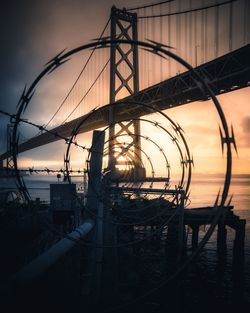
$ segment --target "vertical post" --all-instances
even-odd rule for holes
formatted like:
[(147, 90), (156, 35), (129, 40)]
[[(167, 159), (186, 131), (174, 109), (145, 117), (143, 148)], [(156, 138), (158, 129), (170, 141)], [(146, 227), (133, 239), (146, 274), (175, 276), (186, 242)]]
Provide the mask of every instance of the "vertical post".
[(91, 150), (91, 155), (89, 169), (89, 177), (88, 186), (87, 203), (88, 211), (96, 212), (98, 208), (101, 195), (101, 185), (102, 165), (103, 153), (104, 139), (105, 135), (104, 132), (100, 131), (95, 131), (94, 130), (93, 135)]
[(13, 124), (8, 124), (7, 127), (7, 151), (9, 155), (8, 156), (6, 162), (7, 172), (15, 167), (14, 166), (12, 155), (12, 142), (13, 128)]
[(217, 236), (217, 250), (219, 255), (224, 254), (225, 254), (226, 250), (227, 250), (227, 246), (226, 242), (227, 238), (227, 231), (226, 226), (223, 220), (218, 223)]
[(233, 266), (232, 270), (233, 276), (233, 303), (238, 307), (238, 303), (242, 303), (244, 296), (244, 265), (245, 261), (244, 256), (245, 231), (245, 227), (246, 221), (244, 220), (238, 220), (235, 229), (235, 236), (233, 250)]
[(233, 250), (233, 261), (234, 265), (235, 265), (242, 268), (242, 266), (244, 262), (244, 253), (245, 235), (245, 227), (246, 221), (244, 220), (239, 220), (237, 226), (235, 230), (235, 236)]
[(87, 191), (87, 170), (86, 169), (82, 170), (84, 171), (83, 176), (83, 187), (84, 199), (86, 197)]
[(102, 249), (103, 241), (103, 205), (101, 201), (101, 181), (102, 169), (103, 151), (105, 135), (104, 132), (98, 131), (94, 131), (93, 136), (91, 150), (91, 155), (89, 167), (89, 172), (88, 189), (86, 206), (88, 211), (86, 213), (86, 217), (96, 218), (96, 223), (95, 232), (92, 236), (92, 240), (94, 245), (96, 245), (96, 249), (90, 248), (89, 255), (89, 261), (86, 265), (86, 271), (89, 271), (91, 273), (86, 273), (86, 277), (90, 277), (93, 276), (93, 279), (86, 281), (87, 294), (92, 293), (96, 302), (100, 299), (102, 290), (101, 289), (102, 270), (103, 264), (103, 247)]
[[(178, 233), (178, 251), (177, 264), (179, 267), (183, 260), (184, 254), (184, 241), (185, 233), (184, 212), (185, 194), (184, 190), (180, 190), (180, 200), (179, 207), (180, 205), (179, 218), (179, 223), (178, 228), (179, 226)], [(177, 278), (173, 287), (175, 291), (176, 299), (175, 306), (176, 304), (176, 312), (178, 312), (182, 311), (183, 288), (181, 288), (180, 280)]]
[(185, 197), (185, 193), (182, 189), (181, 194), (180, 204), (179, 221), (179, 227), (178, 244), (178, 263), (181, 263), (183, 255), (183, 251), (184, 237), (184, 226), (185, 228), (184, 221), (184, 205)]
[(193, 252), (197, 247), (198, 245), (199, 233), (199, 225), (197, 224), (193, 224), (192, 227), (192, 248)]

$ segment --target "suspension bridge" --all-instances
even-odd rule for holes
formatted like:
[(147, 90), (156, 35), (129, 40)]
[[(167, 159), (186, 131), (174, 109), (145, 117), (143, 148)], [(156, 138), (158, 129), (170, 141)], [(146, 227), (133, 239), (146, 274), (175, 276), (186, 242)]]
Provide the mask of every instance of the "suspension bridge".
[[(117, 103), (111, 108), (105, 108), (89, 118), (79, 129), (79, 133), (89, 131), (106, 126), (113, 121), (119, 122), (124, 131), (128, 134), (128, 130), (122, 125), (122, 120), (128, 120), (133, 117), (139, 117), (152, 112), (146, 107), (142, 107), (130, 102), (142, 102), (160, 110), (164, 110), (195, 101), (205, 101), (209, 99), (208, 95), (198, 88), (190, 72), (171, 58), (166, 60), (151, 53), (155, 53), (154, 49), (141, 49), (127, 45), (118, 44), (110, 46), (110, 53), (105, 49), (98, 49), (94, 47), (72, 86), (49, 121), (44, 125), (44, 130), (58, 118), (63, 117), (63, 122), (59, 125), (20, 144), (18, 148), (19, 153), (44, 145), (71, 135), (73, 130), (92, 108), (110, 103)], [(202, 5), (196, 1), (164, 1), (157, 5), (138, 7), (131, 10), (112, 8), (110, 18), (98, 39), (101, 43), (104, 39), (147, 40), (157, 46), (162, 44), (173, 48), (175, 52), (189, 63), (204, 77), (216, 95), (225, 93), (249, 86), (250, 69), (249, 54), (249, 21), (248, 17), (249, 7), (248, 1), (240, 0), (236, 1), (224, 1), (212, 4), (207, 2)], [(12, 154), (8, 148), (0, 157), (1, 163)], [(139, 133), (139, 122), (133, 122), (129, 124), (135, 133)], [(111, 128), (109, 137), (118, 132)], [(87, 84), (89, 77), (93, 77), (93, 81)], [(27, 96), (24, 91), (20, 101)], [(136, 154), (140, 157), (140, 153), (137, 148)], [(151, 76), (152, 68), (156, 69)], [(57, 62), (56, 58), (50, 62)], [(107, 86), (109, 80), (109, 93)]]
[[(19, 101), (15, 115), (1, 110), (2, 114), (9, 116), (11, 123), (8, 127), (7, 150), (0, 157), (2, 168), (6, 159), (7, 170), (14, 167), (19, 191), (26, 195), (25, 219), (22, 215), (20, 220), (31, 219), (30, 225), (34, 228), (34, 216), (50, 230), (62, 240), (48, 246), (27, 264), (20, 263), (23, 269), (15, 272), (10, 281), (19, 292), (22, 286), (31, 283), (52, 266), (76, 244), (83, 248), (78, 256), (80, 277), (84, 305), (90, 309), (99, 305), (114, 311), (152, 297), (153, 303), (159, 301), (157, 292), (176, 279), (197, 256), (218, 226), (217, 239), (219, 252), (225, 253), (227, 226), (235, 230), (234, 256), (242, 265), (244, 246), (245, 222), (233, 213), (231, 203), (232, 198), (228, 199), (232, 164), (231, 146), (236, 147), (233, 130), (228, 127), (225, 117), (216, 96), (250, 86), (250, 26), (249, 22), (250, 2), (245, 0), (217, 1), (170, 0), (137, 7), (120, 9), (112, 6), (110, 16), (99, 37), (87, 44), (68, 51), (63, 51), (51, 59), (29, 87), (25, 87)], [(213, 206), (187, 209), (193, 162), (182, 128), (165, 114), (165, 110), (197, 101), (201, 104), (211, 99), (214, 103), (220, 119), (221, 146), (226, 150), (226, 169), (223, 189), (217, 193)], [(17, 159), (21, 153), (62, 139), (68, 145), (64, 157), (65, 169), (27, 169), (31, 173), (63, 173), (69, 184), (50, 184), (51, 204), (44, 207), (39, 200), (33, 201), (27, 196), (25, 182), (19, 175), (24, 169), (18, 170)], [(78, 74), (54, 112), (46, 122), (35, 122), (22, 116), (29, 109), (36, 94), (36, 89), (42, 79), (53, 77), (56, 71), (77, 54), (82, 52), (89, 53)], [(167, 155), (158, 142), (152, 139), (141, 131), (141, 123), (145, 123), (164, 133), (178, 153), (178, 164), (181, 168), (180, 181), (170, 189), (170, 167)], [(147, 141), (163, 156), (168, 176), (157, 180), (149, 152), (142, 148), (141, 140)], [(73, 144), (88, 152), (87, 169), (83, 171), (69, 169), (70, 149)], [(72, 173), (88, 175), (88, 186), (86, 195), (82, 196), (71, 181)], [(34, 127), (38, 133), (30, 139), (19, 142), (20, 128), (23, 124)], [(88, 148), (76, 142), (77, 134), (93, 131), (92, 146)], [(159, 113), (168, 123), (167, 127), (145, 117), (153, 113)], [(188, 228), (192, 229), (192, 251), (188, 256), (187, 249)], [(202, 225), (209, 226), (204, 237), (199, 241), (199, 230)], [(155, 181), (166, 182), (162, 188), (152, 188)], [(146, 174), (145, 159), (151, 167), (151, 178)], [(108, 156), (108, 167), (103, 171), (103, 156)], [(126, 164), (126, 170), (119, 177), (118, 168)], [(41, 216), (52, 217), (53, 221), (40, 221)], [(4, 217), (8, 221), (10, 211), (7, 206)], [(119, 156), (126, 156), (122, 161)]]

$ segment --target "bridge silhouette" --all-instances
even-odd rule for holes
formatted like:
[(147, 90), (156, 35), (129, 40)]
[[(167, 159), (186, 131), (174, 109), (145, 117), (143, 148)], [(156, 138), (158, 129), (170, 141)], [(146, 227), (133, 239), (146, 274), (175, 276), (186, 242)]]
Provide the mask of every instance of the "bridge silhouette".
[[(111, 40), (119, 39), (142, 40), (149, 39), (175, 48), (175, 53), (190, 63), (209, 84), (215, 94), (218, 95), (249, 86), (250, 78), (250, 63), (248, 55), (250, 51), (249, 38), (249, 24), (248, 17), (249, 5), (248, 1), (238, 0), (240, 1), (224, 1), (211, 5), (198, 6), (195, 2), (172, 1), (150, 8), (144, 7), (120, 10), (112, 7), (111, 16), (99, 38), (100, 42), (104, 39), (110, 22), (111, 26)], [(80, 79), (87, 67), (91, 68), (91, 60), (98, 49), (93, 49), (87, 61), (69, 92), (52, 117), (46, 125), (47, 127), (63, 109), (66, 110), (67, 103), (70, 103), (70, 114), (66, 113), (67, 118), (59, 125), (20, 144), (18, 148), (19, 153), (59, 140), (60, 136), (69, 137), (77, 124), (85, 117), (87, 112), (91, 110), (91, 105), (87, 104), (87, 111), (84, 116), (81, 108), (88, 101), (95, 107), (99, 102), (92, 99), (88, 100), (89, 91), (98, 83), (100, 88), (105, 72), (109, 70), (110, 89), (109, 98), (103, 96), (102, 105), (106, 103), (116, 103), (116, 110), (110, 115), (110, 108), (105, 108), (92, 115), (79, 129), (79, 134), (106, 126), (113, 122), (119, 122), (152, 113), (149, 109), (135, 104), (131, 106), (131, 102), (145, 103), (159, 110), (163, 110), (197, 101), (206, 101), (210, 98), (198, 88), (189, 70), (183, 73), (183, 68), (171, 59), (166, 60), (136, 47), (128, 48), (121, 44), (110, 46), (110, 54), (100, 51), (104, 55), (105, 65), (101, 70), (97, 68), (98, 75), (92, 84), (82, 91), (83, 96), (73, 102), (71, 96), (78, 84), (82, 84)], [(146, 73), (146, 64), (151, 64), (158, 70), (155, 78)], [(7, 151), (0, 156), (1, 161), (9, 157), (12, 151)], [(139, 132), (138, 126), (134, 125), (135, 133)], [(148, 81), (139, 79), (146, 76)], [(240, 18), (241, 24), (236, 25)], [(224, 37), (219, 36), (223, 31)], [(115, 128), (110, 136), (114, 135)], [(93, 65), (96, 67), (96, 60)], [(110, 62), (110, 69), (107, 67)], [(129, 58), (130, 53), (133, 57)]]
[[(39, 224), (35, 217), (43, 213), (41, 223), (59, 237), (66, 236), (49, 248), (46, 242), (46, 250), (13, 276), (14, 290), (20, 285), (33, 282), (52, 266), (75, 245), (80, 245), (81, 255), (77, 268), (77, 288), (81, 294), (84, 309), (102, 304), (102, 309), (124, 309), (123, 305), (132, 305), (146, 298), (152, 300), (152, 310), (145, 300), (145, 311), (160, 311), (154, 304), (163, 299), (170, 308), (168, 299), (179, 302), (180, 277), (205, 245), (218, 225), (217, 240), (217, 252), (225, 258), (227, 234), (226, 226), (235, 230), (234, 251), (234, 263), (239, 265), (239, 272), (243, 270), (244, 254), (245, 221), (233, 214), (231, 203), (232, 197), (228, 199), (231, 176), (232, 161), (231, 144), (236, 148), (233, 130), (229, 128), (219, 102), (213, 97), (250, 86), (250, 51), (249, 18), (250, 2), (245, 0), (219, 1), (194, 1), (169, 0), (150, 5), (122, 10), (112, 6), (111, 15), (99, 37), (88, 45), (60, 53), (48, 62), (29, 88), (25, 88), (17, 107), (17, 114), (13, 115), (5, 113), (11, 117), (12, 125), (8, 125), (9, 137), (7, 151), (0, 156), (0, 160), (7, 160), (7, 168), (13, 166), (17, 187), (27, 201), (21, 204), (21, 209), (35, 225), (34, 230)], [(212, 97), (219, 116), (221, 143), (226, 155), (225, 179), (211, 207), (187, 208), (190, 203), (190, 184), (194, 162), (180, 125), (164, 116), (171, 131), (163, 127), (165, 138), (175, 145), (177, 154), (173, 158), (181, 169), (178, 182), (170, 187), (170, 165), (164, 151), (157, 142), (146, 136), (141, 135), (140, 123), (145, 121), (142, 116), (199, 101), (201, 105)], [(39, 197), (34, 203), (20, 174), (24, 169), (18, 170), (15, 157), (21, 153), (59, 140), (66, 140), (67, 150), (64, 159), (66, 169), (57, 170), (29, 168), (30, 173), (62, 173), (69, 184), (59, 183), (50, 185), (50, 204), (41, 205)], [(32, 96), (41, 78), (54, 80), (53, 73), (76, 53), (88, 48), (92, 49), (75, 80), (47, 123), (40, 126), (32, 120), (25, 120), (22, 115), (33, 100)], [(87, 169), (79, 170), (88, 186), (83, 195), (76, 191), (76, 183), (71, 184), (71, 174), (76, 171), (70, 169), (70, 146), (76, 144), (68, 138), (93, 130), (91, 149), (78, 145), (88, 152)], [(160, 165), (160, 158), (155, 158), (155, 163), (168, 170), (167, 177), (157, 177), (150, 157), (142, 150), (140, 141), (142, 137), (154, 144), (153, 149), (164, 156), (164, 166)], [(40, 130), (39, 134), (18, 145), (19, 124), (26, 122)], [(141, 154), (151, 165), (151, 177), (147, 176)], [(189, 228), (192, 229), (192, 253), (188, 248)], [(120, 176), (116, 176), (118, 165), (128, 165)], [(106, 154), (109, 158), (107, 171), (103, 171), (103, 159)], [(161, 289), (170, 283), (176, 295)], [(204, 225), (209, 227), (199, 239), (199, 228)], [(130, 137), (130, 142), (119, 141), (123, 135)], [(160, 182), (162, 187), (153, 188), (153, 182)], [(128, 157), (121, 161), (118, 157), (127, 153)], [(185, 68), (180, 58), (190, 63)], [(157, 122), (145, 120), (156, 127)], [(107, 126), (105, 132), (96, 130)], [(7, 207), (13, 221), (13, 212)], [(39, 295), (45, 296), (39, 287)], [(206, 189), (206, 195), (212, 192)], [(176, 278), (176, 287), (172, 283)], [(60, 293), (60, 302), (64, 298)], [(104, 136), (109, 132), (108, 139)], [(14, 220), (15, 227), (19, 224)]]

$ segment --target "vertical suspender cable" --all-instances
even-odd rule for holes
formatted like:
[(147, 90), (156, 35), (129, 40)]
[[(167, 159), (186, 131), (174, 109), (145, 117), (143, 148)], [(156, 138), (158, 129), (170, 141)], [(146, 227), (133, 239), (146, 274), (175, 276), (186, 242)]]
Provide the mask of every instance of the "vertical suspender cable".
[[(168, 45), (171, 46), (171, 16), (168, 16)], [(169, 65), (169, 77), (171, 77), (171, 58), (169, 58), (168, 67)], [(168, 11), (170, 14), (171, 10), (171, 1), (169, 4), (169, 9)]]
[(194, 42), (195, 56), (195, 60), (194, 64), (196, 68), (197, 67), (198, 59), (197, 51), (198, 47), (197, 36), (197, 14), (199, 13), (195, 12), (194, 13)]
[(233, 34), (233, 5), (232, 1), (229, 5), (229, 50), (231, 53), (233, 46), (232, 38)]
[(248, 14), (247, 17), (248, 15), (247, 22), (247, 43), (250, 43), (250, 23), (249, 19), (250, 9), (250, 5), (248, 1), (247, 6), (247, 10)]
[[(104, 104), (108, 103), (108, 99), (107, 94), (108, 92), (107, 83), (109, 80), (109, 71), (105, 71), (104, 74)], [(108, 49), (103, 49), (104, 51), (104, 64), (109, 57), (108, 54), (108, 51), (109, 53)]]
[[(144, 87), (144, 55), (143, 51), (139, 49), (140, 57), (139, 59), (140, 63), (139, 69), (140, 73), (139, 77), (140, 79), (140, 86), (142, 90)], [(141, 28), (142, 29), (138, 31), (138, 33), (140, 36), (140, 40), (142, 40), (142, 42), (145, 38), (145, 21), (140, 21)]]
[[(147, 52), (145, 55), (145, 61), (147, 65), (147, 85), (146, 87), (150, 86), (149, 85), (149, 72), (150, 68), (149, 63), (149, 57)], [(146, 38), (149, 38), (148, 27), (149, 20), (147, 20), (146, 23)]]
[[(98, 91), (98, 106), (102, 105), (101, 104), (101, 91), (102, 85), (103, 71), (100, 77), (100, 80), (98, 81), (99, 85), (98, 88), (99, 86)], [(98, 67), (99, 69), (102, 63), (103, 65), (103, 63), (99, 61), (101, 61), (102, 51), (99, 52), (100, 56), (98, 58)]]
[(243, 5), (244, 9), (244, 43), (245, 45), (249, 43), (250, 43), (250, 32), (249, 27), (250, 29), (249, 20), (249, 13), (250, 15), (249, 8), (250, 10), (249, 0), (245, 0), (244, 7)]
[[(163, 42), (162, 29), (163, 25), (161, 24), (163, 24), (162, 17), (160, 17), (160, 26), (159, 24), (160, 30), (160, 42)], [(162, 66), (163, 68), (163, 61), (161, 57), (160, 60), (160, 79), (162, 82), (163, 78), (163, 71)], [(162, 6), (160, 3), (160, 14), (162, 14)]]
[[(90, 101), (87, 101), (90, 103), (91, 107), (89, 107), (89, 112), (94, 106), (98, 105), (96, 104), (98, 103), (94, 104), (95, 100), (97, 103), (98, 95), (98, 84), (99, 80), (98, 78), (97, 85), (97, 90), (94, 94), (93, 96), (90, 96), (90, 100), (91, 98), (94, 100)], [(93, 67), (92, 74), (93, 72), (93, 77), (95, 77), (95, 73), (98, 65), (97, 60), (96, 54), (95, 54)]]
[[(103, 73), (102, 73), (99, 80), (98, 79), (97, 85), (98, 83), (97, 88), (97, 103), (95, 104), (94, 102), (93, 105), (94, 106), (98, 105), (99, 107), (100, 105), (100, 89), (102, 77)], [(95, 68), (99, 68), (100, 66), (100, 55), (97, 59), (96, 64), (97, 62), (97, 67)], [(98, 57), (98, 54), (97, 55)]]
[[(87, 83), (86, 79), (83, 79), (83, 83), (84, 87), (83, 89), (84, 91), (84, 95), (86, 93), (87, 87)], [(89, 71), (89, 66), (86, 70), (86, 71), (87, 76), (85, 77), (89, 77), (88, 73)], [(86, 113), (87, 109), (86, 111), (86, 107), (84, 110), (84, 113)]]
[[(200, 50), (201, 60), (202, 65), (204, 62), (204, 10), (202, 10), (201, 15), (201, 46)], [(202, 6), (204, 6), (204, 0), (202, 0)]]
[[(57, 114), (64, 104), (68, 98), (75, 87), (81, 76), (85, 70), (95, 51), (95, 49), (93, 49), (86, 61), (82, 69), (76, 79), (74, 83), (70, 89), (62, 102), (59, 106), (55, 113), (53, 115), (50, 119), (46, 124), (45, 127), (47, 127)], [(110, 19), (109, 19), (106, 24), (99, 37), (99, 41), (103, 36), (107, 28), (110, 21)]]
[[(218, 56), (219, 46), (218, 36), (219, 38), (218, 30), (219, 32), (219, 7), (217, 7), (219, 6), (215, 7), (215, 58), (219, 57)], [(218, 0), (216, 2), (217, 5), (218, 1)]]
[[(102, 95), (103, 75), (104, 74), (103, 71), (100, 77), (99, 84), (99, 89), (98, 94), (99, 92), (98, 103), (99, 107), (102, 103), (101, 98)], [(100, 55), (98, 59), (98, 69), (102, 63), (103, 64), (102, 60), (103, 52), (104, 51), (100, 51), (99, 53)]]
[[(143, 52), (144, 60), (144, 74), (143, 79), (144, 77), (144, 88), (147, 87), (147, 79), (148, 71), (147, 56), (146, 52)], [(147, 22), (149, 21), (145, 20), (144, 29), (144, 40), (148, 37), (147, 30)], [(145, 15), (147, 12), (146, 8), (143, 9)]]
[(188, 18), (190, 14), (189, 12), (189, 14), (185, 14), (184, 17), (184, 24), (185, 32), (183, 32), (185, 35), (185, 49), (184, 47), (185, 55), (185, 60), (188, 60), (188, 38), (189, 34), (188, 27)]
[[(77, 83), (74, 89), (76, 90), (73, 90), (73, 94), (75, 91), (75, 101), (73, 102), (72, 103), (70, 110), (72, 110), (74, 104), (77, 103), (78, 99), (80, 99), (82, 91), (82, 89), (83, 89), (81, 84), (78, 83), (78, 85)], [(79, 111), (80, 114), (76, 114), (78, 115), (82, 114), (82, 110), (83, 106), (80, 106), (79, 109), (80, 113)], [(80, 84), (80, 88), (79, 86)], [(79, 80), (80, 82), (80, 79)]]
[[(151, 57), (152, 61), (152, 65), (151, 69), (152, 71), (150, 76), (151, 78), (150, 85), (153, 84), (154, 84), (155, 80), (154, 81), (153, 73), (155, 72), (154, 69), (156, 69), (158, 59), (157, 57), (157, 60), (155, 60), (156, 58), (152, 55)], [(152, 31), (152, 35), (153, 41), (154, 40), (158, 41), (157, 40), (155, 37), (155, 19), (152, 19), (152, 25), (151, 27)], [(154, 7), (152, 7), (151, 10), (152, 15), (154, 15)]]
[(244, 36), (243, 41), (244, 39), (244, 45), (248, 44), (247, 43), (247, 26), (248, 14), (247, 10), (248, 0), (245, 0), (244, 3), (243, 10), (244, 14), (243, 12), (244, 16)]
[(208, 53), (207, 48), (208, 50), (207, 43), (207, 35), (208, 37), (207, 28), (207, 23), (208, 15), (208, 11), (205, 11), (204, 14), (204, 63), (206, 63), (208, 58)]
[[(176, 20), (176, 36), (177, 50), (180, 56), (183, 56), (181, 55), (181, 51), (180, 34), (180, 20), (181, 16), (179, 15), (177, 15)], [(179, 0), (178, 3), (178, 11), (181, 11), (181, 0)], [(179, 74), (180, 69), (179, 64), (177, 66), (177, 71)]]
[[(189, 54), (189, 58), (188, 62), (192, 65), (193, 64), (192, 59), (193, 53), (193, 49), (194, 47), (192, 42), (193, 32), (192, 17), (193, 19), (193, 13), (192, 11), (189, 15), (189, 43), (188, 48)], [(192, 0), (190, 0), (189, 3), (189, 8), (191, 11), (192, 7)]]
[[(101, 92), (101, 96), (100, 96), (101, 101), (100, 105), (104, 105), (106, 103), (105, 98), (105, 90), (104, 92), (105, 88), (105, 71), (104, 71), (101, 78), (102, 78)], [(105, 60), (105, 51), (103, 51), (108, 49), (101, 49), (103, 50), (102, 53), (101, 64), (104, 64)]]

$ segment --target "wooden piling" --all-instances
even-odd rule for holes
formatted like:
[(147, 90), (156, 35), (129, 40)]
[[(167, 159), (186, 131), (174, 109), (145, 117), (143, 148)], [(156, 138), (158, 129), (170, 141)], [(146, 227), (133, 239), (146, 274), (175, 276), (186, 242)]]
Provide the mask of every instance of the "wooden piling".
[(226, 226), (223, 220), (218, 223), (217, 236), (217, 251), (219, 254), (223, 253), (223, 255), (226, 251), (227, 247), (227, 231)]
[(233, 265), (232, 269), (233, 279), (233, 302), (237, 305), (243, 301), (244, 287), (244, 265), (245, 261), (244, 254), (245, 232), (245, 227), (246, 221), (241, 219), (239, 219), (236, 224), (234, 230), (235, 228), (235, 236), (233, 250)]
[(198, 245), (199, 231), (199, 224), (194, 224), (191, 226), (192, 230), (192, 249), (194, 250), (196, 249)]
[(245, 234), (245, 227), (246, 221), (244, 220), (238, 220), (235, 230), (235, 236), (233, 250), (233, 266), (241, 270), (242, 269), (244, 268), (244, 254)]
[(184, 239), (185, 228), (184, 219), (184, 206), (185, 194), (182, 190), (181, 195), (180, 209), (179, 216), (179, 222), (178, 239), (178, 259), (177, 263), (181, 263), (183, 257)]

